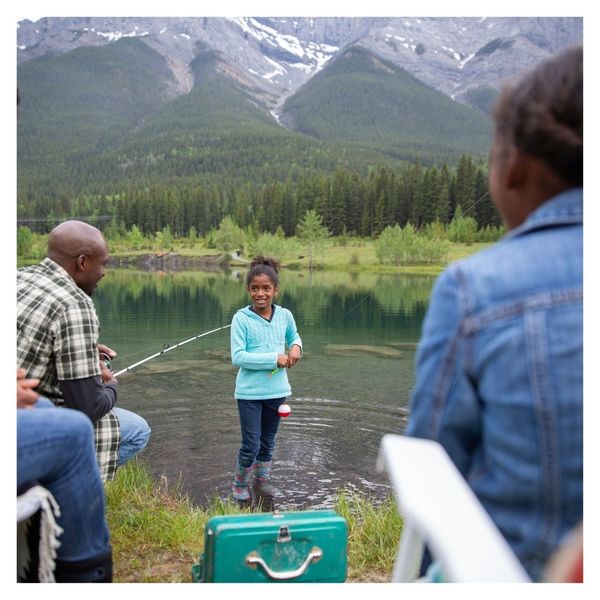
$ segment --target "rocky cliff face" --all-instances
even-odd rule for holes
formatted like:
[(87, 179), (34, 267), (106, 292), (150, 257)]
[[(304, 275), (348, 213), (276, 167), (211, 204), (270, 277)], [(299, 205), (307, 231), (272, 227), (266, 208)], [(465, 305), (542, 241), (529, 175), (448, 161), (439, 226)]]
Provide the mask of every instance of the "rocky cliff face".
[(580, 18), (477, 18), (351, 17), (203, 18), (82, 18), (44, 18), (33, 23), (27, 20), (19, 22), (17, 36), (17, 57), (20, 62), (39, 56), (66, 52), (81, 46), (103, 45), (125, 36), (138, 37), (164, 56), (178, 83), (178, 93), (187, 93), (195, 83), (189, 65), (199, 51), (207, 48), (219, 52), (221, 69), (253, 91), (276, 115), (281, 104), (301, 86), (351, 44), (361, 45), (405, 69), (432, 87), (463, 103), (476, 105), (475, 97), (478, 91), (498, 89), (502, 83), (547, 56), (582, 40), (584, 21)]

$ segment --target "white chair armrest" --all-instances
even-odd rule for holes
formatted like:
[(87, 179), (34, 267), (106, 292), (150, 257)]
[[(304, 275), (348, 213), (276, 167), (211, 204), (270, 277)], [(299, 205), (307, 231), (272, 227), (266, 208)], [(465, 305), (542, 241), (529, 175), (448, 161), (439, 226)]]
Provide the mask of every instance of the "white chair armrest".
[(441, 445), (434, 441), (387, 434), (382, 437), (377, 465), (379, 471), (387, 470), (399, 509), (404, 519), (404, 530), (400, 543), (400, 551), (393, 575), (393, 581), (412, 581), (421, 558), (424, 541), (440, 565), (445, 577), (453, 582), (526, 582), (530, 579), (510, 547)]

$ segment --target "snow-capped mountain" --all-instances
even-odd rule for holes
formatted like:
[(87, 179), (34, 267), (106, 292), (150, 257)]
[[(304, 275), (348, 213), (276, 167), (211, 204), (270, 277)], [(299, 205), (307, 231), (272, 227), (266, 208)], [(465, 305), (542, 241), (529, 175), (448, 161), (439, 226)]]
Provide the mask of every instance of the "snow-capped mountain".
[(460, 102), (474, 104), (472, 93), (482, 89), (498, 89), (503, 81), (517, 74), (539, 60), (567, 46), (581, 41), (583, 33), (583, 18), (489, 18), (315, 17), (161, 18), (140, 17), (120, 18), (59, 18), (47, 17), (34, 22), (26, 20), (18, 23), (17, 56), (19, 62), (47, 54), (60, 54), (81, 46), (103, 45), (124, 37), (138, 37), (166, 58), (167, 64), (176, 78), (179, 93), (187, 93), (195, 83), (190, 64), (201, 49), (209, 49), (220, 53), (220, 70), (255, 92), (276, 117), (283, 102), (348, 46), (359, 45), (403, 68), (430, 86)]

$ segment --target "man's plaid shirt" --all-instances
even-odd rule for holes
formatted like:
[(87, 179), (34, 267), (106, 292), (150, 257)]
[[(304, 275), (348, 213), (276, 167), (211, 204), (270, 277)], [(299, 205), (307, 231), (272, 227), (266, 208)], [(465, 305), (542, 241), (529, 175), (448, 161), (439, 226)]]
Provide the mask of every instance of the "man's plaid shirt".
[[(93, 301), (75, 283), (68, 273), (53, 260), (46, 258), (38, 265), (17, 270), (17, 364), (26, 370), (27, 377), (41, 379), (37, 391), (58, 405), (65, 403), (58, 384), (59, 380), (72, 380), (101, 375), (97, 345), (99, 334), (99, 324)], [(101, 475), (104, 481), (112, 479), (115, 475), (120, 433), (118, 418), (111, 412), (95, 422), (95, 438), (97, 457)]]

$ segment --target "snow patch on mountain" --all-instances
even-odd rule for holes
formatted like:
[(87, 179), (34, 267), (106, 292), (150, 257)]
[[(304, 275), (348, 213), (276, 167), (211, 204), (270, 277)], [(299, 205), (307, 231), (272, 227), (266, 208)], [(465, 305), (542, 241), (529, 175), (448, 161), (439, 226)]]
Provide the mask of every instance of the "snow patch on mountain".
[[(271, 79), (277, 75), (287, 72), (282, 63), (303, 71), (308, 74), (313, 74), (321, 70), (340, 48), (329, 44), (321, 44), (311, 41), (304, 43), (296, 36), (288, 34), (284, 34), (252, 17), (232, 17), (227, 19), (241, 28), (244, 33), (251, 36), (259, 42), (281, 50), (288, 55), (298, 57), (303, 62), (275, 61), (266, 57), (270, 64), (275, 67), (276, 71), (283, 70), (279, 72), (271, 72), (261, 76), (266, 79)], [(298, 25), (297, 21), (293, 21), (294, 29)], [(280, 23), (285, 23), (285, 20), (280, 20)]]
[(463, 69), (466, 63), (470, 61), (475, 55), (475, 53), (471, 53), (465, 58), (459, 61), (459, 69)]
[(150, 34), (146, 32), (139, 33), (135, 30), (130, 33), (124, 33), (119, 31), (111, 32), (107, 32), (95, 31), (94, 29), (90, 30), (100, 36), (112, 42), (122, 38), (129, 37), (144, 37)]
[(228, 19), (237, 24), (246, 33), (252, 36), (259, 41), (264, 41), (274, 46), (279, 47), (293, 55), (300, 57), (304, 56), (305, 52), (300, 41), (297, 37), (289, 35), (281, 34), (274, 29), (263, 24), (251, 17), (234, 17)]
[(288, 72), (286, 70), (282, 65), (266, 56), (264, 58), (269, 62), (274, 69), (274, 71), (270, 73), (261, 76), (266, 79), (270, 79), (274, 77), (282, 75)]
[(306, 73), (306, 74), (310, 74), (313, 70), (313, 66), (302, 63), (291, 63), (289, 66), (302, 71)]

